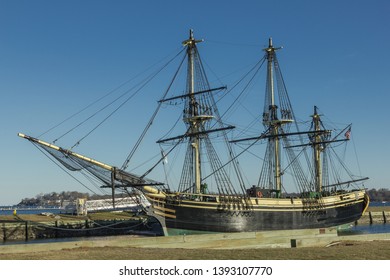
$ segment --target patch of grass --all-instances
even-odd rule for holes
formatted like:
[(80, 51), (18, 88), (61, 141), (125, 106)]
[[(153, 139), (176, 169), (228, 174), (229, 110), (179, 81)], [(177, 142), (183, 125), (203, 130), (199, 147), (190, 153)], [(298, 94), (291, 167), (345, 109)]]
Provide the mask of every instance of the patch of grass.
[(119, 247), (82, 247), (75, 249), (65, 249), (57, 251), (37, 252), (9, 254), (0, 254), (0, 259), (6, 260), (390, 260), (390, 241), (368, 241), (364, 242), (346, 241), (341, 242), (329, 247), (303, 248), (278, 248), (256, 249), (225, 249), (221, 250), (213, 249), (170, 249)]

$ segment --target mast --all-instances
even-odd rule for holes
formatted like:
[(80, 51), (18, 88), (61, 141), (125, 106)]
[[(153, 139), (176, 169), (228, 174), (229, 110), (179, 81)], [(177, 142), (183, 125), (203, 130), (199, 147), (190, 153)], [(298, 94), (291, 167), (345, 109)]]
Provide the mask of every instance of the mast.
[[(215, 182), (219, 193), (234, 193), (234, 189), (228, 175), (225, 171), (211, 140), (208, 134), (233, 129), (235, 126), (226, 126), (222, 124), (212, 92), (213, 93), (227, 88), (226, 87), (210, 88), (197, 47), (197, 43), (203, 42), (203, 40), (196, 40), (191, 29), (188, 37), (190, 38), (182, 42), (186, 49), (187, 67), (186, 90), (185, 94), (178, 95), (160, 100), (159, 102), (165, 102), (178, 99), (184, 100), (183, 121), (186, 126), (186, 132), (181, 135), (158, 140), (157, 143), (163, 143), (178, 140), (177, 144), (186, 139), (187, 146), (182, 167), (181, 176), (178, 187), (179, 192), (205, 194), (207, 187), (206, 181), (211, 175)], [(226, 144), (229, 144), (224, 133)], [(207, 176), (203, 175), (208, 172), (211, 173)]]
[(313, 144), (314, 156), (315, 178), (315, 188), (316, 192), (321, 192), (322, 190), (322, 166), (321, 162), (322, 142), (321, 136), (319, 132), (321, 130), (320, 123), (320, 116), (317, 112), (317, 108), (318, 107), (314, 106), (314, 113), (312, 117), (314, 126), (315, 135)]
[(190, 138), (192, 148), (193, 156), (194, 176), (195, 180), (194, 193), (201, 193), (201, 161), (200, 154), (201, 156), (200, 136), (201, 126), (203, 122), (212, 117), (208, 116), (203, 116), (199, 114), (198, 101), (197, 103), (195, 92), (195, 56), (197, 51), (196, 44), (204, 40), (195, 40), (193, 35), (193, 31), (191, 28), (189, 36), (189, 39), (184, 41), (182, 45), (187, 46), (188, 65), (187, 74), (187, 85), (188, 89), (189, 101), (187, 107), (187, 115), (184, 120), (189, 126), (189, 132), (195, 136)]
[(280, 153), (279, 128), (283, 121), (278, 120), (278, 116), (277, 111), (278, 107), (275, 103), (274, 74), (273, 68), (274, 66), (274, 61), (275, 51), (280, 49), (280, 47), (277, 48), (273, 47), (272, 38), (269, 38), (269, 47), (263, 50), (266, 52), (267, 64), (267, 88), (268, 108), (268, 112), (264, 112), (264, 116), (267, 116), (263, 120), (263, 124), (268, 128), (270, 128), (270, 133), (273, 137), (268, 140), (273, 142), (274, 172), (274, 180), (277, 197), (279, 197), (281, 192), (281, 176)]

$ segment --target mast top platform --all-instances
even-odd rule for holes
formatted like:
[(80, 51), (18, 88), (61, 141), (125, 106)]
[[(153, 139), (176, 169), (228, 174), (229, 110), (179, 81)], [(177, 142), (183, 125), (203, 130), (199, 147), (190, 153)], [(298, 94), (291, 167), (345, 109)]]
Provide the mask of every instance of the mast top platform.
[(183, 46), (187, 46), (191, 47), (195, 46), (195, 44), (205, 41), (203, 39), (199, 40), (196, 40), (194, 37), (193, 33), (193, 29), (190, 29), (189, 34), (189, 39), (186, 40), (182, 42)]
[(277, 50), (279, 50), (283, 48), (284, 47), (275, 47), (273, 46), (272, 37), (270, 37), (269, 40), (269, 44), (268, 48), (264, 48), (263, 50), (269, 54), (273, 53), (272, 54)]

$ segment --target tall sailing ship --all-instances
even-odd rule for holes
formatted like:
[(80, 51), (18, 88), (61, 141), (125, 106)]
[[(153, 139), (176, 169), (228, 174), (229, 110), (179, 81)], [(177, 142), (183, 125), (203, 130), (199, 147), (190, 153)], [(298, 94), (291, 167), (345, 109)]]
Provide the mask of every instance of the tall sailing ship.
[[(332, 172), (329, 166), (332, 161), (331, 156), (335, 151), (332, 145), (341, 145), (349, 141), (350, 125), (333, 135), (334, 131), (325, 127), (317, 106), (313, 109), (310, 129), (299, 130), (281, 73), (276, 53), (280, 48), (273, 47), (272, 38), (264, 51), (262, 62), (267, 68), (265, 101), (262, 116), (263, 131), (254, 136), (237, 139), (231, 139), (229, 132), (236, 129), (233, 125), (226, 125), (218, 109), (215, 94), (226, 89), (225, 87), (211, 88), (206, 76), (197, 46), (203, 40), (196, 40), (191, 29), (188, 39), (183, 42), (183, 59), (181, 64), (186, 63), (186, 87), (183, 95), (168, 96), (168, 91), (164, 94), (135, 147), (121, 168), (109, 165), (84, 156), (72, 151), (21, 133), (18, 135), (28, 140), (51, 155), (71, 171), (85, 171), (97, 178), (107, 187), (111, 188), (115, 205), (114, 195), (117, 190), (134, 191), (147, 198), (151, 205), (144, 207), (145, 213), (156, 218), (160, 222), (165, 234), (224, 232), (242, 232), (289, 229), (326, 228), (353, 222), (359, 219), (368, 206), (369, 200), (367, 192), (357, 184), (367, 179), (351, 176), (346, 179), (341, 178), (339, 170)], [(167, 103), (178, 103), (183, 106), (181, 118), (185, 126), (181, 134), (159, 139), (156, 144), (169, 148), (162, 149), (160, 158), (142, 175), (136, 175), (126, 170), (133, 154), (143, 139), (162, 106)], [(167, 157), (184, 144), (185, 149), (180, 178), (173, 188), (169, 183), (146, 178), (156, 166), (165, 166)], [(239, 159), (254, 146), (264, 143), (266, 147), (262, 166), (259, 171), (257, 183), (246, 184)], [(237, 154), (235, 146), (245, 142), (247, 147)], [(224, 146), (223, 161), (218, 153), (222, 150), (215, 147), (216, 143)], [(295, 192), (286, 192), (288, 184), (298, 186)], [(289, 180), (285, 179), (285, 174), (291, 174), (293, 179)], [(343, 169), (346, 165), (341, 162), (339, 169)], [(303, 167), (303, 163), (307, 163), (308, 171)], [(334, 181), (329, 178), (333, 175)]]

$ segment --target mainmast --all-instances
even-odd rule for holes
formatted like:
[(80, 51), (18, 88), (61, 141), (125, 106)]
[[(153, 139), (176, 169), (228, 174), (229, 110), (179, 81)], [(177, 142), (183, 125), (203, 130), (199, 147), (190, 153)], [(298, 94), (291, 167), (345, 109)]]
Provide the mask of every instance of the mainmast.
[(269, 105), (267, 110), (263, 116), (263, 125), (267, 128), (269, 128), (270, 133), (273, 137), (269, 138), (269, 142), (273, 142), (274, 172), (274, 180), (277, 197), (279, 197), (281, 192), (281, 176), (280, 153), (279, 129), (283, 121), (279, 120), (277, 112), (278, 107), (275, 103), (274, 76), (274, 70), (273, 72), (275, 56), (275, 51), (281, 49), (280, 47), (277, 48), (273, 47), (272, 38), (269, 38), (269, 47), (263, 50), (266, 52), (267, 64), (267, 89), (266, 98), (268, 98), (267, 102)]

